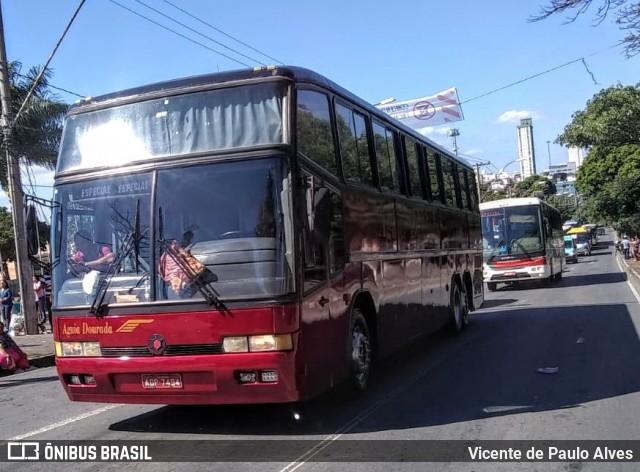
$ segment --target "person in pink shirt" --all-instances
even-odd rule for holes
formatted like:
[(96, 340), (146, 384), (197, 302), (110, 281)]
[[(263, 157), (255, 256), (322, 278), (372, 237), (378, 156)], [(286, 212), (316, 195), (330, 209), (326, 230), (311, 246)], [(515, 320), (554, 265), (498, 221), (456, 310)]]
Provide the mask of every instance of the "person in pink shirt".
[(38, 316), (38, 327), (40, 332), (44, 333), (46, 332), (45, 323), (47, 318), (46, 307), (46, 298), (45, 285), (35, 274), (32, 278), (32, 284), (35, 297), (37, 302)]
[(85, 231), (80, 231), (74, 235), (74, 240), (76, 252), (72, 255), (71, 259), (74, 263), (85, 267), (87, 272), (90, 270), (98, 270), (103, 272), (108, 270), (108, 266), (114, 261), (115, 257), (111, 249), (107, 246), (102, 246), (93, 242), (91, 236)]

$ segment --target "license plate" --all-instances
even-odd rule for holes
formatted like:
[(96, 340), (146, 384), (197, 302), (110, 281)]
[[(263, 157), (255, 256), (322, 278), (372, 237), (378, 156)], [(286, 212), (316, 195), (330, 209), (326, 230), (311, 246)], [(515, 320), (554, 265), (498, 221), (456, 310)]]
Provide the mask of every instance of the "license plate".
[(183, 387), (183, 385), (180, 374), (142, 374), (142, 384), (143, 388), (150, 389), (179, 389)]
[(505, 272), (504, 275), (508, 277), (516, 277), (517, 275), (517, 273), (515, 272)]

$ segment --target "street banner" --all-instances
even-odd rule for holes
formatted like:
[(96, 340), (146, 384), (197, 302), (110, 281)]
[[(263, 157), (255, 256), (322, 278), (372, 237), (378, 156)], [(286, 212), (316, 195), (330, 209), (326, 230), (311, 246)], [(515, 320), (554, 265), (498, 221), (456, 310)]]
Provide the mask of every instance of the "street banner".
[(456, 88), (452, 87), (435, 95), (399, 102), (394, 102), (383, 105), (377, 105), (377, 108), (395, 118), (411, 128), (417, 129), (459, 121), (464, 119)]

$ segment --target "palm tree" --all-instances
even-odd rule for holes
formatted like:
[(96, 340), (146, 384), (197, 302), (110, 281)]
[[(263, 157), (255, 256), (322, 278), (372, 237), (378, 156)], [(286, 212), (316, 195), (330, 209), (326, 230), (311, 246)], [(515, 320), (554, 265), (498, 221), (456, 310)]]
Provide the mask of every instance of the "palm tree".
[[(51, 93), (48, 82), (52, 71), (48, 69), (42, 76), (13, 128), (12, 152), (20, 158), (21, 164), (41, 166), (51, 170), (55, 168), (62, 132), (63, 119), (69, 106), (59, 100), (57, 96)], [(32, 87), (39, 72), (39, 68), (33, 67), (25, 74), (21, 74), (22, 64), (17, 61), (11, 61), (9, 65), (11, 96), (12, 116), (15, 117), (29, 91)], [(7, 188), (7, 175), (6, 160), (0, 156), (0, 185), (5, 191)], [(0, 135), (0, 142), (4, 139)]]

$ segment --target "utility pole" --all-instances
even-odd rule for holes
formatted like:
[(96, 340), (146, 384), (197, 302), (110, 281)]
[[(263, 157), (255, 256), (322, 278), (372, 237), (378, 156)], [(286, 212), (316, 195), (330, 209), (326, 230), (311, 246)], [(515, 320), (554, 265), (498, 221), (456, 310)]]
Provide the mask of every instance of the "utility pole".
[(549, 170), (551, 170), (551, 163), (550, 146), (550, 141), (547, 141), (548, 156), (549, 164)]
[(480, 166), (488, 165), (491, 163), (489, 162), (481, 162), (475, 164), (478, 183), (477, 187), (478, 191), (478, 202), (482, 203), (482, 191), (481, 187), (483, 183), (483, 180), (480, 171)]
[(16, 251), (16, 266), (20, 289), (20, 294), (22, 309), (25, 321), (27, 334), (34, 334), (38, 332), (35, 308), (35, 298), (31, 287), (32, 269), (28, 254), (25, 223), (24, 201), (19, 164), (19, 158), (13, 155), (12, 148), (11, 105), (9, 74), (1, 5), (0, 3), (0, 91), (1, 111), (0, 126), (2, 127), (3, 139), (7, 168), (8, 184), (8, 192), (12, 207), (12, 213)]
[(458, 155), (457, 138), (460, 134), (458, 128), (450, 128), (448, 134), (452, 139), (453, 145), (453, 150), (456, 155)]

